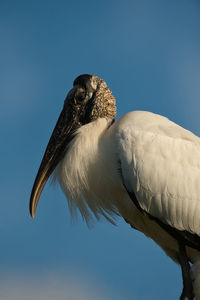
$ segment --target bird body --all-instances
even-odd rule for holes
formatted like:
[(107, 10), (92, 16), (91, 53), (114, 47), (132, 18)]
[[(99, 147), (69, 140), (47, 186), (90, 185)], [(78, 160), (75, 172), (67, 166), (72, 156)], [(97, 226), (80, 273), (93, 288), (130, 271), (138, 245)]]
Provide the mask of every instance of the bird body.
[[(193, 195), (200, 186), (196, 185), (197, 189), (194, 189), (194, 182), (189, 177), (195, 165), (195, 154), (198, 166), (200, 159), (200, 139), (196, 136), (162, 116), (143, 111), (134, 111), (123, 116), (111, 125), (109, 120), (102, 118), (81, 127), (69, 145), (67, 153), (58, 166), (54, 174), (66, 196), (72, 215), (75, 215), (77, 207), (88, 224), (93, 217), (99, 219), (101, 214), (113, 223), (115, 215), (120, 215), (133, 227), (155, 240), (173, 260), (177, 261), (177, 244), (171, 236), (146, 214), (139, 211), (127, 193), (122, 180), (122, 175), (126, 186), (129, 191), (134, 191), (141, 207), (144, 211), (179, 230), (186, 230), (192, 233), (196, 233), (200, 226), (198, 201), (197, 194)], [(199, 168), (195, 167), (197, 183), (200, 176), (200, 164)], [(190, 249), (191, 260), (196, 251)], [(173, 190), (174, 186), (179, 186), (178, 190)], [(178, 170), (181, 176), (176, 176)], [(181, 175), (186, 174), (186, 178)], [(189, 182), (192, 186), (188, 187)]]
[(123, 117), (120, 123), (119, 153), (124, 181), (126, 186), (129, 191), (134, 191), (138, 202), (140, 206), (144, 211), (179, 230), (183, 230), (200, 235), (200, 222), (199, 218), (200, 212), (199, 198), (200, 192), (200, 139), (195, 135), (172, 122), (166, 118), (158, 115), (146, 112), (133, 112)]
[[(182, 269), (184, 289), (181, 298), (191, 300), (195, 293), (196, 299), (200, 299), (200, 167), (200, 138), (164, 117), (146, 111), (133, 111), (114, 121), (116, 111), (115, 100), (104, 81), (95, 76), (81, 75), (74, 82), (74, 87), (69, 93), (65, 101), (64, 107), (51, 137), (35, 180), (31, 196), (30, 207), (31, 214), (33, 217), (42, 190), (49, 176), (54, 172), (54, 178), (59, 181), (60, 185), (68, 200), (71, 215), (75, 217), (77, 208), (85, 221), (89, 223), (93, 217), (98, 219), (102, 216), (114, 224), (116, 216), (121, 216), (133, 227), (154, 240), (175, 262), (180, 263)], [(189, 262), (193, 263), (194, 269), (191, 279)]]

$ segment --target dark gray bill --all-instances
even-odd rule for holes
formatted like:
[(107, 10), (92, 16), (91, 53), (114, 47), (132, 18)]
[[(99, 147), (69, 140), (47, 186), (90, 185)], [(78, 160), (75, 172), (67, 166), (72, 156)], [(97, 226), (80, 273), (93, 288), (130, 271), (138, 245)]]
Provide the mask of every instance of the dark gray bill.
[(64, 106), (56, 125), (54, 129), (48, 144), (40, 166), (33, 186), (31, 195), (30, 200), (30, 213), (33, 219), (35, 214), (35, 213), (38, 202), (43, 189), (49, 177), (55, 169), (58, 164), (65, 154), (66, 148), (69, 143), (73, 137), (74, 132), (76, 128), (75, 122), (72, 117)]

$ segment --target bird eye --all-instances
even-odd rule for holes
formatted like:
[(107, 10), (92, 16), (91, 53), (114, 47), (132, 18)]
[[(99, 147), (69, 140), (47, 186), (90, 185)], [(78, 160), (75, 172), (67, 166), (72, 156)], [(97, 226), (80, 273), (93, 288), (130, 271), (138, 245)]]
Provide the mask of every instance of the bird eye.
[(82, 100), (84, 100), (86, 95), (85, 96), (85, 92), (79, 92), (75, 97), (75, 99), (76, 103), (80, 103), (84, 101)]

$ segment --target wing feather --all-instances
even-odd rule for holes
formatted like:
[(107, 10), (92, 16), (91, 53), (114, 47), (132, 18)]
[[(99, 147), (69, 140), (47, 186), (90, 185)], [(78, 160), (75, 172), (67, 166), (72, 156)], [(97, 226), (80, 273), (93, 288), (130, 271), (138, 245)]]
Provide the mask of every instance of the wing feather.
[(152, 113), (144, 112), (132, 112), (122, 117), (116, 122), (117, 130), (117, 147), (119, 152), (122, 172), (126, 187), (130, 192), (134, 192), (141, 208), (151, 215), (159, 219), (163, 222), (179, 230), (183, 230), (200, 235), (200, 139), (189, 131), (181, 127), (164, 117)]

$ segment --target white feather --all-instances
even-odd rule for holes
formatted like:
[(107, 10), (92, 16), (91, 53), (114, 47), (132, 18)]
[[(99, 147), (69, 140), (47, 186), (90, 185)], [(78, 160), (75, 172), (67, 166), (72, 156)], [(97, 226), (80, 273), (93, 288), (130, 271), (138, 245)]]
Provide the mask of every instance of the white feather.
[(195, 135), (163, 117), (151, 113), (143, 112), (134, 112), (126, 115), (121, 119), (117, 125), (119, 154), (122, 166), (122, 171), (126, 185), (130, 191), (134, 191), (140, 205), (145, 211), (158, 218), (162, 221), (180, 230), (185, 230), (200, 235), (200, 221), (199, 217), (200, 213), (200, 139)]
[[(107, 136), (107, 129), (111, 122), (103, 118), (81, 127), (78, 131), (76, 136), (72, 141), (68, 148), (67, 154), (59, 165), (56, 171), (56, 175), (64, 192), (66, 195), (72, 216), (74, 215), (77, 207), (79, 209), (84, 219), (88, 222), (91, 220), (92, 216), (91, 211), (97, 219), (102, 215), (113, 222), (113, 216), (119, 214), (119, 208), (124, 195), (124, 188), (121, 182), (121, 178), (116, 165), (116, 154), (113, 155), (113, 148)], [(132, 205), (132, 201), (128, 198), (128, 205)]]
[[(67, 198), (72, 216), (78, 208), (87, 223), (95, 216), (98, 220), (101, 215), (113, 222), (114, 216), (121, 215), (132, 226), (154, 240), (173, 260), (177, 262), (178, 252), (177, 242), (154, 221), (137, 209), (128, 195), (123, 185), (119, 168), (121, 168), (126, 185), (130, 191), (134, 191), (142, 208), (164, 222), (178, 229), (184, 229), (198, 234), (200, 226), (200, 221), (198, 217), (200, 210), (200, 206), (198, 198), (200, 186), (199, 182), (200, 146), (199, 138), (165, 118), (148, 112), (133, 112), (127, 114), (110, 126), (110, 121), (103, 119), (99, 119), (80, 128), (68, 148), (66, 155), (57, 168), (55, 175), (58, 180)], [(187, 255), (193, 262), (199, 252), (187, 246)]]

